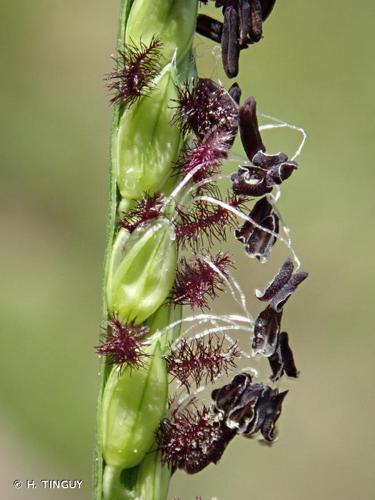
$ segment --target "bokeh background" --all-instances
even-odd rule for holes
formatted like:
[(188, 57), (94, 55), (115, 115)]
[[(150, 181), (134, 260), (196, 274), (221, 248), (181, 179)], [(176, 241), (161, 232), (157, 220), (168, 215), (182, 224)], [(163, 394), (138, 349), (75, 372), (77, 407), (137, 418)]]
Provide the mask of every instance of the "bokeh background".
[[(101, 77), (110, 70), (117, 24), (118, 0), (90, 1), (37, 0), (21, 2), (1, 0), (0, 67), (1, 195), (0, 199), (1, 325), (0, 372), (1, 398), (0, 433), (0, 496), (9, 500), (33, 498), (44, 500), (71, 498), (89, 500), (93, 449), (98, 365), (92, 346), (96, 344), (100, 319), (102, 267), (106, 228), (109, 135), (111, 111)], [(374, 94), (375, 82), (373, 24), (375, 9), (372, 0), (314, 0), (280, 0), (265, 27), (265, 40), (242, 55), (240, 82), (246, 95), (256, 95), (260, 110), (306, 128), (310, 137), (300, 160), (301, 169), (285, 184), (280, 207), (293, 232), (295, 246), (311, 276), (289, 304), (284, 324), (290, 333), (302, 377), (291, 386), (280, 423), (280, 438), (272, 450), (241, 438), (232, 443), (220, 464), (192, 477), (177, 473), (170, 493), (184, 499), (202, 498), (270, 500), (374, 500), (373, 470), (375, 454), (373, 423), (375, 415), (373, 297), (374, 265)], [(81, 492), (13, 489), (13, 479), (84, 479)], [(240, 257), (242, 282), (249, 293), (273, 274), (280, 261), (278, 252), (268, 268)], [(223, 77), (209, 43), (198, 41), (199, 66), (205, 69), (207, 76)], [(296, 146), (296, 135), (273, 131), (264, 136), (270, 150)]]

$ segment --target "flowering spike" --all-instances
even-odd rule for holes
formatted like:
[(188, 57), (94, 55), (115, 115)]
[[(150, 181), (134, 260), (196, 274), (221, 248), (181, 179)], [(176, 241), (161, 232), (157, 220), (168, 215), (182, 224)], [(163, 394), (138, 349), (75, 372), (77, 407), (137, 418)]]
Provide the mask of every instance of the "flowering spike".
[(198, 387), (202, 382), (206, 383), (213, 383), (216, 378), (222, 374), (227, 374), (230, 369), (236, 367), (236, 359), (241, 355), (236, 342), (225, 348), (224, 345), (224, 339), (212, 334), (208, 338), (206, 342), (201, 338), (194, 339), (189, 341), (183, 338), (181, 340), (176, 347), (172, 347), (170, 352), (165, 356), (168, 372), (183, 385), (184, 385), (189, 392), (191, 380)]
[[(216, 297), (218, 293), (223, 290), (223, 286), (229, 267), (234, 265), (227, 254), (219, 253), (216, 257), (208, 256), (206, 258), (198, 257), (189, 263), (185, 258), (181, 259), (180, 268), (177, 272), (175, 284), (172, 290), (170, 302), (174, 304), (186, 305), (190, 305), (190, 307), (203, 309), (208, 307), (208, 300)], [(222, 275), (219, 274), (214, 268), (218, 269)], [(210, 260), (212, 265), (208, 264)]]
[(120, 322), (116, 316), (113, 316), (108, 322), (107, 334), (101, 345), (96, 347), (96, 352), (100, 355), (107, 356), (110, 364), (127, 364), (133, 367), (139, 367), (143, 365), (144, 359), (149, 356), (142, 350), (143, 341), (149, 332), (148, 326), (136, 326), (131, 324), (127, 325)]
[(156, 218), (161, 214), (162, 202), (162, 195), (159, 193), (153, 195), (146, 194), (142, 200), (139, 200), (134, 208), (124, 213), (122, 218), (120, 222), (120, 226), (126, 229), (131, 233), (141, 224)]
[(111, 101), (114, 104), (122, 103), (126, 105), (130, 105), (139, 97), (146, 94), (152, 87), (153, 80), (161, 70), (161, 66), (159, 61), (162, 44), (155, 36), (148, 45), (140, 42), (139, 47), (133, 43), (126, 45), (124, 50), (120, 50), (117, 58), (114, 58), (117, 68), (106, 76), (108, 83), (108, 89), (115, 93)]
[(157, 440), (161, 450), (163, 463), (168, 464), (174, 472), (177, 469), (182, 469), (191, 474), (196, 473), (200, 471), (211, 463), (217, 463), (220, 459), (231, 439), (235, 436), (236, 432), (229, 428), (216, 418), (214, 414), (208, 408), (204, 406), (199, 410), (194, 402), (187, 406), (177, 409), (170, 418), (164, 419), (159, 429), (157, 436)]
[[(176, 208), (181, 219), (176, 224), (176, 236), (179, 244), (183, 246), (188, 242), (195, 249), (199, 248), (203, 243), (205, 236), (211, 245), (214, 240), (222, 241), (226, 239), (226, 233), (227, 229), (235, 229), (237, 222), (236, 215), (221, 206), (213, 206), (209, 203), (205, 201), (199, 200), (194, 203), (193, 209), (188, 212), (180, 208)], [(244, 207), (245, 198), (240, 196), (228, 196), (225, 203), (231, 207), (237, 209)]]
[(192, 89), (187, 85), (183, 88), (179, 90), (179, 107), (175, 119), (179, 122), (184, 133), (192, 131), (201, 139), (208, 133), (216, 130), (229, 132), (232, 136), (233, 140), (237, 132), (238, 124), (238, 110), (234, 101), (222, 86), (209, 79), (205, 79), (201, 78)]

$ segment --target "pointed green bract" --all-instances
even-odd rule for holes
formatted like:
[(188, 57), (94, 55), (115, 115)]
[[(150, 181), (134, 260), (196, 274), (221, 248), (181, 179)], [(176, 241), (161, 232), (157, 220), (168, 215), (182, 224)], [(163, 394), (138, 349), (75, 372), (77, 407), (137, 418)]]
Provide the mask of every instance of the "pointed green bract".
[(116, 315), (122, 323), (135, 323), (140, 324), (148, 318), (160, 307), (167, 297), (175, 280), (177, 260), (177, 248), (174, 228), (170, 221), (162, 218), (150, 223), (142, 225), (135, 230), (126, 241), (125, 246), (121, 243), (125, 238), (123, 230), (117, 236), (111, 258), (111, 264), (108, 275), (107, 288), (107, 300), (109, 312)]
[(143, 197), (144, 193), (153, 194), (162, 190), (170, 175), (173, 166), (177, 161), (182, 142), (182, 135), (178, 128), (171, 125), (178, 97), (176, 85), (176, 69), (174, 61), (166, 66), (154, 83), (154, 89), (147, 95), (142, 97), (132, 106), (124, 110), (119, 123), (118, 133), (114, 141), (114, 149), (113, 154), (115, 162), (118, 188), (123, 198), (128, 199), (138, 199)]
[[(171, 478), (171, 471), (167, 465), (162, 465), (161, 458), (161, 453), (157, 451), (152, 451), (154, 452), (147, 453), (139, 468), (135, 492), (135, 498), (151, 500), (159, 500), (167, 498), (170, 476)], [(155, 443), (155, 449), (158, 447)]]
[(158, 341), (150, 353), (152, 355), (142, 368), (135, 369), (117, 366), (113, 368), (109, 377), (104, 391), (102, 413), (103, 454), (107, 465), (124, 469), (133, 467), (140, 463), (152, 445), (155, 437), (155, 433), (165, 413), (168, 393), (168, 379), (165, 364)]
[(185, 56), (191, 47), (196, 25), (197, 11), (197, 0), (134, 0), (128, 19), (128, 25), (126, 35), (126, 43), (134, 42), (141, 39), (143, 43), (149, 44), (156, 33), (163, 45), (162, 53), (166, 61), (170, 61), (176, 51), (177, 60), (178, 64)]

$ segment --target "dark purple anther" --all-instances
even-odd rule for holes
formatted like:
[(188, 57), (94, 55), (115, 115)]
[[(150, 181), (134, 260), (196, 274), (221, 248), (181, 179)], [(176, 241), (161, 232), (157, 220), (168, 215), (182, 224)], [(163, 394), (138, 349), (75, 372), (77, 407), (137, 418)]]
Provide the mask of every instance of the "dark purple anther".
[(239, 41), (241, 48), (247, 47), (248, 43), (248, 38), (250, 29), (250, 25), (251, 7), (250, 0), (242, 0), (239, 4)]
[(249, 31), (250, 43), (254, 43), (259, 42), (262, 37), (262, 31), (263, 15), (262, 8), (260, 0), (251, 0), (251, 10), (249, 22)]
[(308, 273), (302, 272), (293, 273), (294, 267), (292, 260), (289, 257), (284, 263), (278, 272), (267, 286), (263, 294), (258, 292), (257, 293), (259, 300), (268, 301), (272, 309), (278, 312), (280, 312), (291, 295), (304, 280), (308, 277)]
[(257, 354), (259, 353), (268, 357), (275, 353), (277, 349), (279, 341), (280, 325), (281, 324), (282, 312), (277, 312), (268, 306), (266, 309), (259, 314), (255, 322), (254, 329), (254, 336), (252, 344), (253, 351)]
[[(202, 15), (198, 15), (197, 29), (198, 33), (209, 38), (217, 43), (221, 42), (223, 63), (224, 69), (230, 79), (238, 74), (239, 51), (246, 48), (251, 44), (259, 42), (262, 37), (264, 20), (269, 16), (274, 6), (276, 0), (215, 0), (215, 7), (222, 8), (224, 19), (223, 24), (219, 21), (212, 19), (208, 16)], [(203, 4), (208, 2), (203, 0)]]
[(220, 44), (221, 42), (223, 26), (223, 23), (203, 14), (199, 14), (197, 18), (197, 26), (196, 31), (201, 35), (206, 37), (215, 42)]
[(224, 9), (224, 23), (221, 40), (223, 65), (226, 75), (230, 78), (236, 77), (238, 73), (239, 55), (240, 50), (238, 37), (239, 25), (239, 19), (237, 7), (239, 3), (235, 0), (233, 0), (225, 4)]
[(279, 340), (277, 348), (275, 352), (268, 358), (272, 372), (271, 380), (275, 381), (279, 380), (284, 373), (289, 377), (297, 378), (300, 375), (295, 365), (293, 353), (289, 345), (289, 340), (287, 332), (281, 332), (279, 336)]
[(284, 263), (281, 268), (267, 286), (263, 293), (256, 289), (256, 294), (259, 300), (267, 301), (268, 305), (266, 309), (260, 313), (255, 322), (254, 331), (254, 337), (252, 345), (255, 353), (261, 353), (269, 358), (269, 362), (272, 370), (271, 380), (278, 380), (285, 373), (291, 377), (297, 377), (298, 373), (294, 361), (293, 354), (288, 341), (288, 334), (285, 332), (280, 333), (280, 326), (283, 308), (286, 302), (301, 282), (307, 278), (308, 273), (304, 272), (300, 272), (294, 273), (294, 267), (292, 259), (288, 258)]
[(254, 97), (249, 97), (240, 108), (239, 113), (239, 120), (241, 140), (246, 153), (249, 159), (252, 160), (255, 154), (259, 151), (265, 151), (266, 149), (263, 143), (259, 130), (256, 109), (256, 102)]
[(273, 9), (276, 2), (276, 0), (260, 0), (262, 8), (262, 13), (263, 21), (266, 20), (271, 13)]
[(288, 258), (284, 263), (279, 271), (270, 282), (267, 286), (263, 293), (257, 291), (256, 294), (258, 299), (262, 301), (269, 301), (287, 284), (291, 277), (294, 271), (294, 267), (292, 259)]
[(236, 102), (239, 106), (242, 93), (241, 89), (238, 83), (236, 82), (232, 84), (228, 91), (229, 94), (235, 102)]
[(215, 402), (215, 409), (220, 412), (224, 414), (228, 414), (234, 406), (235, 407), (241, 396), (246, 388), (250, 386), (252, 379), (251, 375), (247, 373), (240, 373), (234, 377), (232, 381), (228, 384), (219, 389), (215, 389), (211, 394), (212, 398)]
[[(267, 259), (272, 248), (276, 241), (279, 230), (279, 218), (273, 209), (273, 207), (269, 202), (265, 196), (255, 204), (249, 215), (253, 222), (246, 221), (243, 226), (235, 231), (235, 237), (245, 245), (245, 250), (251, 257), (255, 257), (263, 262)], [(262, 228), (268, 230), (268, 231), (263, 230)], [(257, 227), (257, 225), (263, 227)]]
[(266, 442), (271, 443), (276, 438), (275, 425), (281, 413), (283, 400), (289, 391), (286, 391), (279, 393), (277, 389), (273, 390), (266, 386), (268, 390), (263, 393), (256, 408), (256, 416), (254, 430), (250, 429), (246, 436), (247, 437), (251, 437), (257, 430), (261, 431), (262, 435)]
[(297, 288), (308, 276), (308, 272), (299, 272), (292, 275), (290, 279), (285, 285), (271, 300), (270, 305), (275, 311), (281, 311), (286, 302)]
[(238, 194), (253, 196), (262, 196), (272, 191), (273, 187), (280, 184), (291, 176), (292, 172), (297, 168), (297, 163), (292, 161), (288, 161), (288, 157), (283, 152), (276, 155), (266, 155), (263, 151), (259, 151), (254, 156), (250, 165), (244, 165), (239, 168), (238, 172), (232, 175), (233, 187), (233, 191)]
[(267, 186), (267, 172), (260, 168), (252, 165), (244, 165), (238, 168), (240, 169), (231, 176), (233, 192), (236, 194), (251, 196), (262, 196), (272, 191), (272, 186)]
[(280, 153), (273, 155), (268, 155), (260, 151), (253, 157), (252, 162), (253, 164), (267, 171), (267, 182), (269, 185), (280, 184), (285, 180), (289, 178), (293, 172), (299, 166), (293, 161), (288, 161), (288, 157), (285, 153)]
[(245, 373), (238, 375), (228, 384), (212, 392), (216, 412), (221, 416), (228, 427), (236, 430), (237, 433), (248, 437), (253, 437), (259, 430), (266, 441), (272, 442), (275, 437), (275, 424), (280, 415), (282, 403), (287, 392), (279, 393), (277, 389), (273, 390), (268, 386), (261, 384), (252, 384), (251, 374)]
[(288, 156), (283, 153), (279, 153), (275, 155), (266, 155), (265, 148), (260, 134), (256, 111), (256, 102), (253, 97), (249, 97), (239, 109), (239, 124), (241, 140), (246, 153), (251, 162), (240, 167), (237, 173), (232, 175), (233, 187), (233, 193), (251, 196), (262, 196), (272, 191), (274, 185), (278, 185), (290, 177), (294, 170), (297, 169), (297, 164), (293, 161), (288, 161)]

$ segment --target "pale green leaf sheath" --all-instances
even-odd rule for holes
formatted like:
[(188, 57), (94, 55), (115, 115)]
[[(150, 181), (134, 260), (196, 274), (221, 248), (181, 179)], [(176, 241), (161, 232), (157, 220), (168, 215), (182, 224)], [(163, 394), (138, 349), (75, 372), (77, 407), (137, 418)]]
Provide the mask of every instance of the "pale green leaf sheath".
[[(115, 106), (112, 136), (111, 195), (109, 222), (109, 238), (105, 269), (104, 296), (104, 322), (114, 318), (126, 325), (147, 326), (149, 337), (180, 317), (180, 307), (170, 307), (166, 301), (175, 280), (177, 261), (177, 245), (170, 211), (165, 211), (163, 215), (131, 231), (118, 226), (118, 216), (146, 195), (168, 194), (177, 181), (173, 169), (180, 153), (183, 142), (182, 133), (172, 119), (177, 98), (177, 84), (195, 76), (194, 60), (192, 56), (192, 43), (197, 13), (197, 0), (122, 0), (118, 41), (118, 51), (125, 51), (127, 46), (147, 46), (156, 38), (160, 43), (160, 70), (150, 86), (149, 91), (127, 106), (118, 101)], [(102, 358), (101, 373), (101, 386), (98, 403), (97, 450), (95, 472), (95, 500), (167, 500), (170, 472), (169, 468), (162, 465), (155, 441), (155, 434), (166, 412), (168, 393), (168, 376), (163, 354), (169, 342), (179, 335), (179, 328), (174, 328), (161, 338), (149, 343), (144, 350), (144, 359), (140, 365), (113, 364), (107, 359)]]

